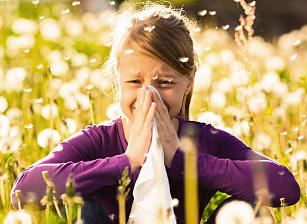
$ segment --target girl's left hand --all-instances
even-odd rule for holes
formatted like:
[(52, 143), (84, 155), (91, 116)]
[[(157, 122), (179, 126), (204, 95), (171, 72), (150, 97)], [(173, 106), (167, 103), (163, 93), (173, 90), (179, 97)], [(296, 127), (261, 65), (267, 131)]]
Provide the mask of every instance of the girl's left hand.
[(167, 107), (165, 105), (158, 96), (156, 91), (152, 91), (153, 93), (153, 100), (156, 104), (156, 110), (155, 117), (160, 141), (164, 152), (164, 157), (165, 165), (170, 168), (172, 163), (173, 158), (177, 150), (180, 145), (180, 142), (175, 128), (170, 118)]

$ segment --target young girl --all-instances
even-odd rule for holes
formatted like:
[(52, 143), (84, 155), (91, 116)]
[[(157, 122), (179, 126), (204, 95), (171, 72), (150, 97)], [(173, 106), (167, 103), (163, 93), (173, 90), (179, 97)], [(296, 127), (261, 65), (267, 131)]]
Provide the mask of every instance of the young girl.
[[(165, 163), (172, 197), (179, 199), (179, 206), (174, 209), (177, 223), (185, 223), (184, 207), (185, 203), (184, 192), (184, 153), (181, 148), (179, 139), (183, 136), (185, 127), (192, 127), (196, 134), (198, 173), (198, 183), (199, 221), (205, 207), (216, 192), (221, 191), (245, 201), (256, 201), (254, 174), (253, 168), (261, 167), (265, 170), (269, 195), (263, 199), (263, 204), (271, 206), (280, 206), (280, 198), (284, 198), (288, 206), (294, 204), (300, 199), (300, 189), (294, 177), (287, 168), (253, 150), (236, 137), (209, 124), (189, 121), (189, 110), (196, 68), (196, 57), (189, 28), (189, 22), (185, 16), (169, 7), (153, 4), (146, 4), (143, 8), (135, 11), (129, 10), (122, 14), (114, 29), (114, 39), (107, 70), (112, 73), (116, 82), (121, 109), (124, 115), (116, 118), (105, 125), (92, 125), (74, 135), (60, 143), (49, 155), (25, 169), (17, 179), (12, 190), (12, 203), (17, 209), (17, 201), (14, 195), (15, 190), (21, 190), (21, 201), (23, 206), (26, 202), (28, 193), (34, 192), (39, 200), (46, 193), (46, 185), (42, 176), (42, 171), (48, 171), (50, 177), (55, 184), (56, 196), (60, 201), (60, 195), (66, 192), (65, 184), (69, 173), (73, 173), (77, 190), (86, 201), (83, 211), (84, 223), (96, 223), (92, 220), (88, 221), (86, 214), (95, 214), (91, 217), (103, 224), (102, 217), (106, 217), (105, 224), (109, 222), (108, 215), (112, 216), (114, 222), (118, 223), (118, 204), (116, 197), (118, 184), (124, 170), (128, 166), (128, 175), (131, 179), (130, 190), (126, 203), (126, 213), (129, 214), (133, 199), (132, 194), (133, 188), (149, 148), (152, 134), (152, 122), (155, 117), (162, 148), (163, 147)], [(150, 91), (147, 85), (151, 85), (157, 89), (163, 101), (158, 96), (156, 91)]]

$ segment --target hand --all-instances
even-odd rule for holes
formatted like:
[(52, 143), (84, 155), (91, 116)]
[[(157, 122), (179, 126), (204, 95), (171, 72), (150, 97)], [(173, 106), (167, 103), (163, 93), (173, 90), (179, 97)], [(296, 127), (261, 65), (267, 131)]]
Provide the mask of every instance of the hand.
[(152, 102), (152, 93), (149, 91), (147, 86), (143, 86), (138, 92), (137, 100), (137, 104), (134, 115), (135, 116), (134, 123), (132, 127), (127, 149), (125, 153), (128, 157), (131, 165), (132, 172), (136, 171), (136, 170), (142, 166), (146, 159), (146, 155), (148, 152), (150, 146), (152, 135), (152, 123), (154, 118), (156, 107), (156, 103)]
[(164, 161), (166, 166), (170, 168), (172, 163), (173, 158), (177, 150), (180, 145), (180, 142), (175, 128), (173, 123), (170, 118), (167, 107), (165, 105), (161, 100), (158, 95), (156, 91), (153, 91), (153, 100), (156, 104), (156, 110), (155, 117), (160, 140), (164, 153)]

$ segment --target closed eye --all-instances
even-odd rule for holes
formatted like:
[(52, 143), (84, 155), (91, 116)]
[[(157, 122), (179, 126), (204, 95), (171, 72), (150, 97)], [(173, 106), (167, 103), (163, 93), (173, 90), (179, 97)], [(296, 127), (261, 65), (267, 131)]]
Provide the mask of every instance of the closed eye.
[(158, 80), (157, 82), (160, 87), (170, 87), (174, 85), (175, 83), (175, 82), (168, 80)]
[(130, 80), (126, 82), (129, 82), (127, 83), (137, 84), (141, 84), (143, 83), (139, 80)]

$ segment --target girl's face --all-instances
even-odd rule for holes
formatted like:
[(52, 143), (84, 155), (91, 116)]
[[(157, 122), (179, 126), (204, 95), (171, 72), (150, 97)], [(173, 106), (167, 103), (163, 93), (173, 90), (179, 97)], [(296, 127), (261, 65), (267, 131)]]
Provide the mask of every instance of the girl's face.
[(181, 108), (184, 95), (187, 95), (190, 91), (194, 81), (194, 72), (189, 76), (184, 76), (172, 69), (160, 60), (143, 53), (138, 47), (133, 47), (135, 48), (124, 49), (119, 61), (117, 72), (118, 70), (117, 80), (119, 96), (119, 100), (122, 111), (126, 115), (128, 119), (134, 123), (135, 119), (135, 108), (137, 104), (137, 94), (142, 85), (151, 85), (157, 89), (163, 101), (167, 108), (171, 120), (177, 116)]

